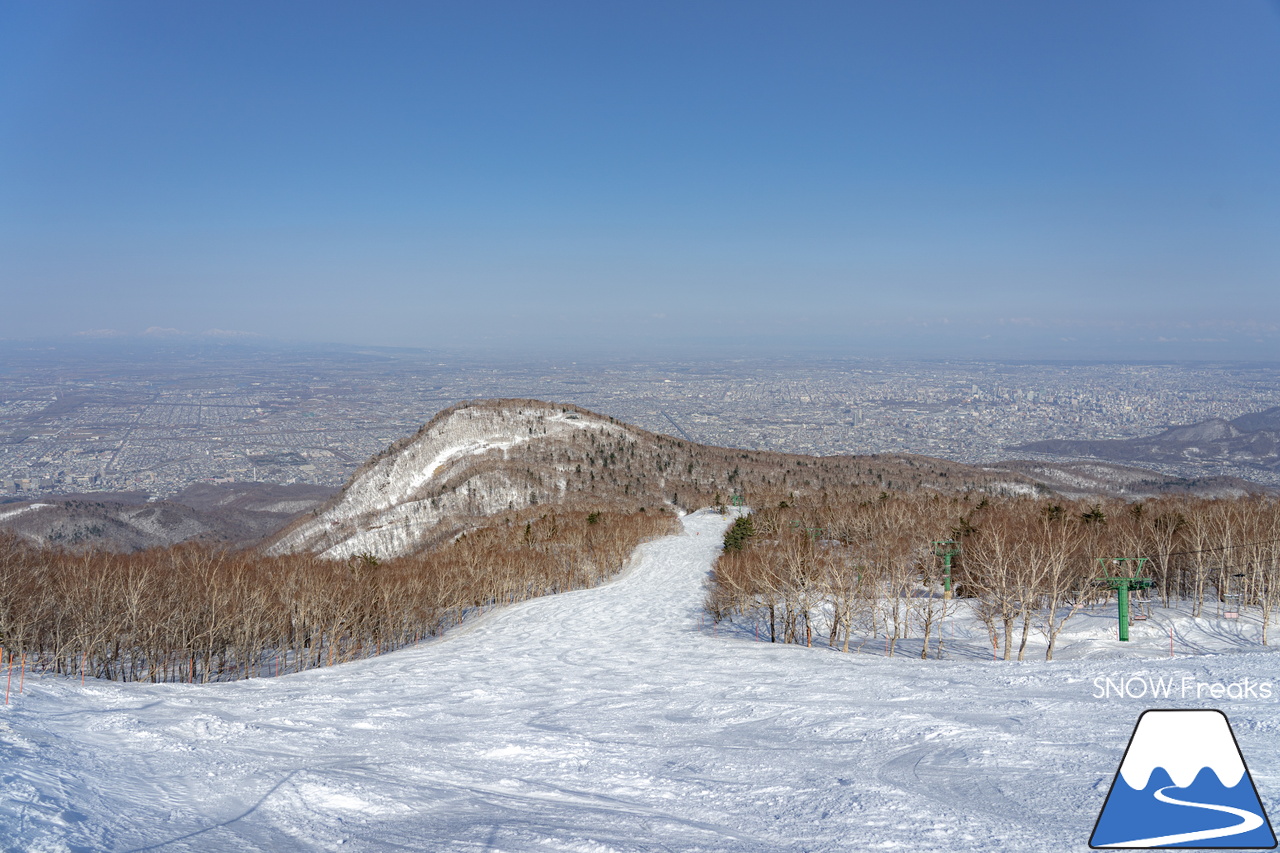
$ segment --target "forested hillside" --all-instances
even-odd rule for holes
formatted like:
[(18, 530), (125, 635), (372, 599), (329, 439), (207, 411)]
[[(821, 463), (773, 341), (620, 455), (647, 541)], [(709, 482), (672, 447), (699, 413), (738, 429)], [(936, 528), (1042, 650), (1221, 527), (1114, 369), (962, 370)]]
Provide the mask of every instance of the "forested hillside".
[[(1173, 600), (1188, 600), (1196, 617), (1207, 602), (1230, 595), (1262, 618), (1261, 642), (1267, 643), (1270, 619), (1280, 603), (1280, 500), (1265, 496), (1212, 500), (1183, 496), (1140, 502), (1106, 499), (1069, 501), (1054, 497), (1013, 497), (974, 491), (949, 495), (926, 489), (881, 490), (859, 488), (817, 491), (763, 507), (730, 529), (706, 602), (715, 618), (745, 621), (778, 642), (823, 643), (846, 650), (869, 637), (885, 637), (890, 654), (899, 638), (923, 636), (925, 653), (941, 621), (963, 603), (985, 623), (1003, 658), (1023, 658), (1030, 635), (1044, 636), (1049, 659), (1064, 623), (1085, 606), (1113, 594), (1102, 577), (1132, 575), (1151, 581), (1149, 594), (1167, 606)], [(948, 584), (945, 554), (952, 552)]]

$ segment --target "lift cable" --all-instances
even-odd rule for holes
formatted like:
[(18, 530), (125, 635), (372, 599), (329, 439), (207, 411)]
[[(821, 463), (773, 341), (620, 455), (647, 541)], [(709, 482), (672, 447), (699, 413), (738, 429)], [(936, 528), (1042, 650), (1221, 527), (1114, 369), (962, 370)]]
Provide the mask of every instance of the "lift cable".
[(1171, 552), (1154, 555), (1156, 557), (1169, 557), (1182, 556), (1205, 553), (1210, 553), (1233, 550), (1244, 548), (1280, 543), (1280, 539), (1269, 540), (1217, 547)]

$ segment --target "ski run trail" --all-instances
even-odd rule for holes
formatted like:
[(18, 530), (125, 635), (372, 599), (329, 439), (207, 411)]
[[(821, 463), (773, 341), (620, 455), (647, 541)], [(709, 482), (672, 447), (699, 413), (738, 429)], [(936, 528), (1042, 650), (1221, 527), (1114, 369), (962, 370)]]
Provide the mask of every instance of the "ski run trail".
[[(618, 579), (602, 587), (533, 600), (489, 613), (442, 638), (368, 660), (281, 677), (208, 685), (124, 684), (31, 676), (0, 710), (0, 851), (581, 851), (1083, 851), (1140, 712), (1151, 707), (1221, 708), (1229, 717), (1264, 805), (1280, 803), (1280, 659), (1256, 644), (1168, 659), (1154, 646), (1081, 639), (1063, 661), (993, 662), (985, 634), (966, 645), (962, 630), (945, 660), (919, 660), (919, 639), (889, 659), (872, 641), (860, 654), (755, 641), (749, 631), (713, 627), (700, 616), (705, 581), (728, 520), (706, 510), (682, 518), (683, 532), (642, 545)], [(1095, 678), (1190, 678), (1191, 697), (1097, 696)], [(1237, 684), (1273, 682), (1271, 697), (1195, 698), (1194, 684)]]

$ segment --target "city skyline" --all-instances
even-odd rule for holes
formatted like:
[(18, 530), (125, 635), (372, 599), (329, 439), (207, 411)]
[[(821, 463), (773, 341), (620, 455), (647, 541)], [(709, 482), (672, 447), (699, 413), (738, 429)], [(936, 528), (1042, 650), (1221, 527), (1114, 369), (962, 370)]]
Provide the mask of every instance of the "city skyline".
[[(338, 487), (365, 461), (416, 430), (439, 411), (466, 399), (527, 398), (577, 405), (646, 429), (709, 445), (819, 455), (913, 453), (978, 465), (1013, 460), (1071, 461), (1071, 456), (1036, 453), (1018, 446), (1039, 441), (1131, 439), (1152, 435), (1172, 425), (1231, 419), (1280, 406), (1280, 366), (1090, 364), (906, 361), (883, 359), (678, 359), (587, 363), (564, 360), (496, 360), (408, 351), (174, 346), (141, 359), (136, 351), (99, 349), (96, 361), (72, 352), (59, 359), (44, 349), (11, 353), (0, 375), (0, 498), (83, 491), (140, 491), (169, 496), (197, 482), (273, 482)], [(1183, 477), (1232, 476), (1275, 487), (1280, 479), (1266, 454), (1254, 457), (1210, 454), (1139, 466)]]

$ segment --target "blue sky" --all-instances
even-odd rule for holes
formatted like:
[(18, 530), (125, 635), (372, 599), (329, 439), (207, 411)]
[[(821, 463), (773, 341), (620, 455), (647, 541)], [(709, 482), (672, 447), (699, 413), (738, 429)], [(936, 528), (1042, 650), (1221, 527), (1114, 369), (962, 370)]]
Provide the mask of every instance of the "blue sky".
[(1266, 2), (706, 2), (168, 2), (6, 2), (0, 15), (0, 337), (61, 336), (96, 330), (230, 330), (292, 340), (499, 349), (665, 349), (696, 345), (997, 357), (1280, 358), (1280, 5)]

